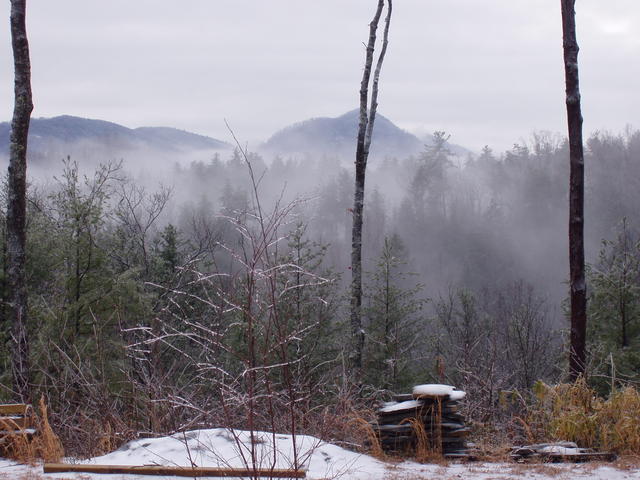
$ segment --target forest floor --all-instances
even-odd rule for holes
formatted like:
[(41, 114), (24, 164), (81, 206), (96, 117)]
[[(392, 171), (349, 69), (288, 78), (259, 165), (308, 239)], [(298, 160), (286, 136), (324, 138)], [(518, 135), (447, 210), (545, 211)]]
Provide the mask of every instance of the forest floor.
[[(358, 480), (414, 480), (428, 479), (449, 480), (497, 480), (520, 479), (543, 480), (588, 480), (605, 479), (609, 480), (640, 479), (640, 462), (636, 459), (624, 459), (612, 463), (554, 464), (521, 464), (510, 462), (459, 462), (419, 463), (408, 461), (398, 462), (384, 461), (330, 444), (309, 436), (297, 436), (296, 441), (296, 455), (299, 463), (306, 470), (308, 480), (331, 479)], [(252, 454), (260, 468), (269, 468), (275, 463), (275, 468), (291, 468), (294, 463), (293, 441), (290, 435), (254, 432), (253, 443), (248, 432), (231, 432), (225, 429), (212, 429), (182, 433), (167, 437), (136, 440), (107, 455), (86, 460), (65, 459), (70, 463), (80, 464), (185, 466), (190, 465), (217, 467), (244, 467)], [(55, 479), (82, 480), (150, 480), (157, 478), (177, 480), (181, 477), (110, 474), (66, 473), (43, 474), (41, 465), (27, 466), (0, 458), (0, 479), (31, 480)]]

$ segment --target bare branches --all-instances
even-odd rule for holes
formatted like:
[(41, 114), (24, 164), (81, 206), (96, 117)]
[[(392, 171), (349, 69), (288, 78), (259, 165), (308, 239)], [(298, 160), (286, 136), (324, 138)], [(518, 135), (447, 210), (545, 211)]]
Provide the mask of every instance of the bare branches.
[(379, 78), (388, 43), (388, 37), (392, 8), (392, 0), (387, 0), (388, 8), (382, 48), (376, 64), (372, 88), (371, 109), (368, 109), (369, 97), (369, 87), (378, 25), (384, 6), (384, 0), (379, 0), (372, 22), (370, 23), (369, 38), (366, 51), (365, 64), (360, 89), (359, 124), (356, 148), (355, 169), (355, 183), (353, 217), (352, 238), (351, 272), (352, 276), (351, 293), (351, 345), (349, 355), (351, 365), (355, 372), (357, 378), (362, 367), (362, 357), (365, 339), (362, 322), (362, 233), (366, 168), (377, 107), (378, 86)]
[[(190, 384), (193, 389), (197, 386), (208, 394), (176, 398), (181, 405), (191, 402), (200, 417), (207, 411), (209, 422), (248, 429), (251, 442), (239, 447), (247, 468), (256, 467), (262, 460), (256, 441), (256, 430), (287, 431), (292, 434), (293, 464), (296, 468), (302, 459), (295, 440), (310, 388), (301, 388), (300, 384), (315, 374), (314, 350), (305, 348), (309, 338), (318, 335), (321, 320), (306, 315), (311, 309), (326, 310), (329, 302), (322, 297), (322, 290), (330, 281), (317, 271), (318, 262), (310, 268), (304, 255), (291, 244), (296, 240), (301, 244), (299, 229), (293, 223), (301, 200), (285, 203), (281, 197), (267, 209), (259, 196), (262, 176), (256, 173), (249, 154), (239, 143), (229, 127), (237, 146), (238, 155), (244, 160), (249, 175), (251, 202), (240, 211), (227, 211), (211, 225), (232, 230), (233, 236), (202, 239), (204, 244), (216, 243), (210, 264), (194, 259), (180, 268), (182, 282), (172, 287), (150, 282), (146, 284), (163, 290), (165, 306), (157, 311), (157, 318), (153, 325), (137, 325), (122, 330), (130, 340), (128, 347), (131, 355), (144, 362), (152, 350), (168, 352), (160, 356), (178, 357), (191, 376)], [(123, 205), (135, 224), (145, 226), (145, 220), (135, 214), (141, 207), (135, 194)], [(218, 269), (215, 258), (222, 255), (227, 263), (223, 270)], [(309, 297), (304, 310), (295, 307), (301, 299)], [(208, 234), (216, 236), (213, 228)]]
[(367, 124), (364, 147), (365, 151), (365, 165), (368, 158), (372, 135), (378, 103), (377, 104), (379, 79), (385, 55), (387, 50), (389, 30), (392, 11), (392, 0), (387, 0), (388, 2), (387, 15), (385, 21), (385, 25), (382, 44), (380, 53), (376, 63), (373, 80), (372, 87), (371, 104), (368, 124)]

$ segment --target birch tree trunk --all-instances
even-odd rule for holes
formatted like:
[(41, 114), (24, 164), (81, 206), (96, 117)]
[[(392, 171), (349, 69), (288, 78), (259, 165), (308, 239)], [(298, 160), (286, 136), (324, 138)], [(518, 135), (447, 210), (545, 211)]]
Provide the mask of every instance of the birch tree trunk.
[(564, 60), (566, 87), (566, 101), (570, 155), (569, 224), (570, 296), (571, 310), (570, 357), (570, 378), (574, 379), (585, 372), (586, 350), (586, 293), (584, 247), (584, 163), (582, 129), (582, 120), (579, 85), (578, 62), (578, 46), (576, 38), (575, 15), (575, 0), (561, 0), (562, 13)]
[(370, 83), (378, 24), (384, 7), (385, 0), (379, 0), (373, 20), (370, 24), (369, 38), (366, 51), (365, 64), (360, 89), (359, 123), (356, 148), (355, 171), (355, 184), (352, 233), (352, 257), (351, 266), (352, 274), (351, 297), (351, 350), (349, 354), (350, 366), (355, 370), (356, 376), (360, 376), (364, 343), (364, 334), (361, 309), (362, 303), (362, 233), (366, 167), (377, 107), (378, 83), (382, 65), (388, 44), (388, 34), (392, 9), (392, 0), (387, 0), (388, 7), (381, 51), (376, 64), (372, 85), (371, 108), (368, 108), (369, 97), (368, 93)]
[(14, 86), (15, 103), (11, 126), (10, 145), (10, 156), (8, 174), (7, 235), (7, 249), (8, 303), (12, 329), (11, 340), (14, 389), (23, 400), (28, 400), (30, 394), (29, 369), (29, 350), (26, 325), (27, 321), (27, 297), (25, 268), (26, 224), (26, 163), (27, 141), (31, 112), (33, 108), (30, 78), (30, 66), (29, 49), (26, 31), (26, 0), (11, 0), (10, 22), (15, 75)]

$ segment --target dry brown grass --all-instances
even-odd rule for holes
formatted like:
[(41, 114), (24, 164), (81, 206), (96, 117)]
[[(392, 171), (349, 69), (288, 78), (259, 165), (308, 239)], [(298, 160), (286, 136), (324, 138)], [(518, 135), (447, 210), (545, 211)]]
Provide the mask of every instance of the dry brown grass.
[(628, 387), (623, 390), (615, 393), (606, 401), (602, 403), (598, 411), (597, 418), (600, 427), (600, 443), (603, 448), (612, 450), (620, 454), (633, 455), (640, 455), (640, 394), (632, 387)]
[[(38, 460), (43, 460), (46, 462), (59, 462), (64, 455), (64, 449), (59, 439), (52, 429), (49, 423), (46, 403), (43, 396), (39, 403), (39, 415), (31, 409), (26, 412), (29, 419), (29, 423), (37, 432), (32, 435), (15, 428), (10, 428), (17, 431), (7, 439), (4, 454), (9, 458), (25, 464), (33, 464)], [(11, 427), (16, 427), (15, 422)]]
[(381, 445), (380, 439), (371, 425), (371, 424), (362, 417), (354, 414), (354, 416), (348, 420), (347, 424), (356, 431), (358, 436), (365, 439), (364, 444), (368, 446), (368, 453), (378, 459), (385, 459), (386, 457)]
[(37, 417), (39, 421), (35, 441), (38, 457), (46, 462), (58, 462), (64, 457), (64, 448), (58, 436), (53, 432), (48, 419), (48, 409), (43, 395), (39, 402), (40, 415)]
[(631, 387), (615, 392), (607, 399), (599, 398), (582, 378), (571, 384), (560, 384), (555, 386), (539, 385), (537, 390), (538, 402), (530, 411), (528, 424), (536, 426), (536, 430), (549, 440), (563, 440), (574, 441), (581, 447), (589, 447), (607, 450), (626, 455), (640, 455), (640, 394), (635, 388)]
[(415, 460), (421, 463), (436, 463), (441, 464), (446, 462), (442, 454), (442, 443), (441, 438), (431, 438), (427, 432), (422, 419), (418, 418), (412, 418), (407, 420), (411, 426), (413, 432), (416, 438), (415, 456)]
[(36, 458), (35, 448), (29, 435), (25, 433), (14, 433), (4, 439), (5, 442), (3, 446), (3, 454), (8, 458), (21, 463), (32, 464), (35, 462)]

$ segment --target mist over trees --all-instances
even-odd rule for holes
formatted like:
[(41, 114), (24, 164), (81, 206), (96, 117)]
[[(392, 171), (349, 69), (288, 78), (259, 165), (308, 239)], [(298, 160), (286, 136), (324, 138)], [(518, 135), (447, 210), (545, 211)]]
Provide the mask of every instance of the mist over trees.
[[(294, 435), (308, 433), (352, 443), (358, 433), (344, 421), (357, 410), (421, 383), (451, 383), (469, 392), (464, 413), (477, 425), (496, 425), (513, 407), (504, 396), (533, 402), (536, 382), (556, 382), (583, 374), (603, 396), (640, 380), (640, 211), (640, 132), (630, 128), (620, 134), (595, 132), (582, 147), (575, 38), (565, 40), (570, 138), (539, 131), (500, 154), (486, 145), (479, 154), (460, 154), (446, 131), (436, 131), (418, 154), (369, 156), (377, 107), (378, 81), (387, 43), (392, 1), (379, 0), (370, 35), (360, 95), (355, 171), (349, 158), (311, 150), (289, 155), (250, 151), (234, 138), (237, 148), (215, 141), (220, 150), (205, 161), (151, 163), (131, 174), (136, 158), (94, 164), (69, 155), (53, 167), (53, 180), (25, 182), (25, 155), (31, 105), (25, 36), (16, 56), (16, 109), (12, 125), (9, 177), (1, 186), (6, 223), (0, 233), (2, 248), (0, 340), (11, 347), (0, 350), (0, 401), (45, 395), (64, 441), (78, 455), (95, 455), (134, 437), (215, 425), (248, 429), (251, 439), (246, 464), (258, 464), (256, 430), (293, 434), (293, 466), (299, 467)], [(133, 154), (145, 142), (169, 137), (212, 146), (208, 139), (168, 129), (132, 129), (107, 125)], [(375, 32), (385, 4), (388, 8), (381, 51), (374, 66)], [(571, 273), (567, 278), (566, 219), (570, 217)], [(563, 13), (572, 13), (573, 1), (566, 0)], [(565, 15), (569, 37), (576, 25)], [(585, 331), (586, 300), (591, 321)], [(174, 154), (190, 157), (189, 148)], [(12, 27), (24, 20), (22, 10)]]
[[(132, 410), (137, 411), (126, 430), (165, 431), (219, 422), (241, 424), (243, 420), (216, 417), (211, 403), (244, 392), (237, 376), (254, 362), (292, 365), (288, 373), (278, 370), (252, 380), (258, 388), (271, 388), (283, 406), (295, 388), (298, 408), (290, 415), (303, 425), (306, 414), (342, 392), (349, 345), (348, 295), (353, 174), (341, 161), (309, 153), (302, 158), (265, 158), (237, 150), (224, 157), (172, 167), (170, 186), (146, 185), (128, 175), (120, 163), (107, 164), (84, 176), (73, 159), (64, 161), (54, 183), (32, 182), (29, 192), (27, 277), (30, 307), (29, 331), (34, 384), (46, 392), (61, 424), (82, 424), (88, 434), (80, 439), (72, 428), (68, 440), (87, 451), (98, 448), (90, 433), (104, 428), (90, 419)], [(447, 133), (435, 132), (436, 141), (417, 156), (377, 159), (369, 164), (370, 195), (365, 206), (363, 265), (363, 377), (370, 388), (400, 392), (416, 382), (450, 382), (470, 391), (470, 418), (493, 419), (501, 391), (528, 388), (538, 379), (553, 381), (566, 376), (566, 242), (568, 146), (565, 138), (538, 132), (528, 141), (498, 155), (487, 146), (477, 157), (459, 158), (446, 149)], [(614, 367), (616, 382), (637, 378), (637, 360), (629, 347), (640, 341), (637, 320), (638, 217), (640, 132), (630, 129), (622, 134), (596, 133), (588, 139), (585, 153), (588, 226), (585, 232), (592, 324), (589, 331), (588, 372), (603, 378), (598, 388), (609, 390)], [(264, 332), (273, 332), (287, 348), (278, 352), (268, 349)], [(253, 188), (245, 161), (250, 161), (259, 185)], [(120, 417), (109, 417), (114, 431), (125, 428)], [(255, 338), (254, 353), (246, 357), (248, 339)], [(2, 385), (10, 384), (10, 369), (3, 369)], [(276, 408), (276, 404), (247, 407), (248, 411)], [(266, 427), (267, 418), (257, 417), (254, 425)], [(6, 366), (10, 350), (4, 349), (2, 361)]]

